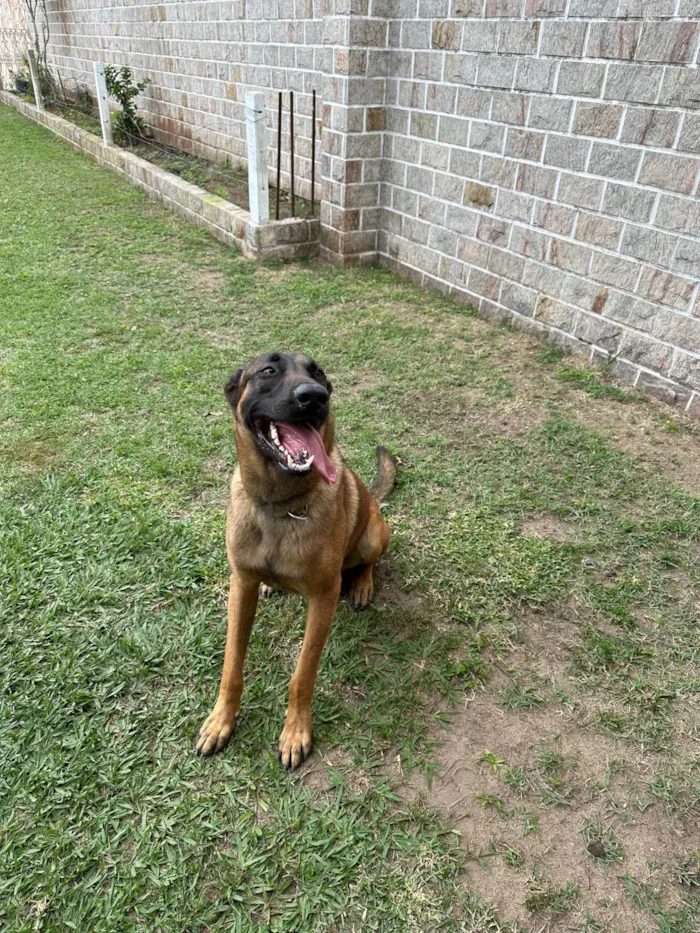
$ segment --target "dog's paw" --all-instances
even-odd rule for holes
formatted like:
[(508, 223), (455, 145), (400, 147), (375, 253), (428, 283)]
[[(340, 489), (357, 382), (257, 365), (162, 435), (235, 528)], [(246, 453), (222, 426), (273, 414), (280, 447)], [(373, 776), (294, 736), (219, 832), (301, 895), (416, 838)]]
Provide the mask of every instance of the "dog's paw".
[(374, 586), (371, 574), (359, 574), (353, 581), (350, 587), (349, 594), (350, 601), (358, 612), (369, 607), (374, 595)]
[(271, 597), (276, 594), (281, 592), (280, 590), (274, 587), (268, 586), (267, 584), (261, 583), (259, 587), (259, 595), (262, 597), (267, 598)]
[(278, 750), (278, 758), (287, 771), (292, 771), (298, 768), (310, 755), (313, 745), (311, 722), (309, 717), (308, 722), (302, 719), (287, 720), (279, 739)]
[(228, 743), (235, 730), (239, 714), (235, 712), (230, 708), (221, 707), (217, 705), (201, 726), (195, 745), (196, 753), (202, 757), (209, 757), (223, 750)]

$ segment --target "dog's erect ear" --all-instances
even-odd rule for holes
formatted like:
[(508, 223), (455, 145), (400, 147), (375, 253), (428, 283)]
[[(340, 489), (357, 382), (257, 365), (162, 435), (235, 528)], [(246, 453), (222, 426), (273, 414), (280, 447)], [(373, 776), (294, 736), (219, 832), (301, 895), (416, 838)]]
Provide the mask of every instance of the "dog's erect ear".
[(224, 388), (224, 394), (232, 410), (235, 412), (238, 403), (240, 382), (243, 373), (243, 369), (239, 369), (233, 374), (232, 374)]

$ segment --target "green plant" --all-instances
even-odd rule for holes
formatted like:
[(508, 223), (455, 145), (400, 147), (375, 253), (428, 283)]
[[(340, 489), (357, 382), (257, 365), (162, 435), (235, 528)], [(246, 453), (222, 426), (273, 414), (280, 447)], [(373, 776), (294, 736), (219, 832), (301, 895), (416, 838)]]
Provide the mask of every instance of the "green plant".
[(146, 132), (146, 125), (142, 117), (138, 115), (134, 99), (152, 82), (148, 77), (136, 83), (133, 79), (132, 71), (127, 65), (118, 70), (115, 66), (107, 65), (105, 69), (105, 77), (108, 94), (118, 101), (122, 109), (114, 117), (114, 136), (119, 141), (128, 142), (130, 137), (144, 137)]

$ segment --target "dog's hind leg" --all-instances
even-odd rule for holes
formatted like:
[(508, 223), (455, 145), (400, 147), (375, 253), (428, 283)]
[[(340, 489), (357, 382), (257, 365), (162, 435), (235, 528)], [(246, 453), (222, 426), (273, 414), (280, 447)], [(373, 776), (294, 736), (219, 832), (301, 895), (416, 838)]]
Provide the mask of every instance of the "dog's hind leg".
[(295, 770), (309, 755), (312, 748), (312, 720), (311, 705), (319, 663), (331, 626), (340, 592), (341, 580), (339, 575), (331, 586), (323, 591), (309, 596), (307, 622), (302, 647), (294, 674), (290, 682), (288, 708), (284, 726), (279, 740), (278, 757), (287, 770)]
[(243, 667), (258, 600), (259, 579), (234, 572), (231, 574), (228, 607), (228, 624), (224, 663), (218, 699), (212, 712), (203, 723), (196, 741), (196, 753), (207, 758), (222, 750), (227, 744), (235, 729), (240, 709), (240, 702), (243, 686)]
[(349, 590), (350, 599), (357, 610), (365, 609), (370, 603), (374, 595), (373, 572), (374, 563), (388, 550), (390, 539), (390, 532), (387, 524), (380, 514), (378, 504), (373, 499), (370, 506), (370, 513), (366, 528), (352, 551), (345, 560), (344, 569), (355, 568)]

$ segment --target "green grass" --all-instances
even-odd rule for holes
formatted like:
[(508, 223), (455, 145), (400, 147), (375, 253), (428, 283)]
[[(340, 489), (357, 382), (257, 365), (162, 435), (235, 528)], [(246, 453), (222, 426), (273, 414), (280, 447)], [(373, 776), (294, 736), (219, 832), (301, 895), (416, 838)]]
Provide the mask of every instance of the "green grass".
[[(387, 777), (387, 761), (432, 773), (431, 696), (445, 705), (488, 682), (491, 661), (519, 637), (521, 614), (579, 599), (587, 614), (570, 671), (582, 693), (612, 698), (624, 707), (623, 742), (654, 742), (651, 791), (677, 822), (695, 818), (698, 806), (689, 777), (695, 764), (674, 747), (675, 710), (698, 695), (694, 598), (676, 585), (678, 572), (697, 584), (700, 503), (578, 421), (576, 391), (547, 375), (555, 356), (532, 361), (548, 411), (516, 438), (498, 432), (500, 409), (517, 397), (504, 363), (518, 336), (476, 320), (443, 297), (419, 292), (384, 272), (248, 262), (167, 212), (7, 108), (0, 109), (0, 750), (0, 926), (9, 930), (255, 930), (291, 931), (427, 929), (497, 931), (506, 928), (464, 890), (464, 858), (455, 835), (430, 810), (404, 807)], [(207, 762), (193, 755), (192, 740), (215, 697), (223, 652), (226, 581), (223, 510), (235, 453), (221, 389), (229, 373), (247, 359), (270, 348), (301, 349), (316, 355), (333, 378), (339, 441), (348, 460), (369, 481), (376, 443), (388, 443), (404, 461), (397, 490), (385, 512), (395, 540), (378, 573), (378, 606), (359, 616), (341, 604), (321, 667), (314, 707), (316, 747), (345, 753), (328, 790), (283, 774), (273, 753), (304, 618), (299, 599), (270, 600), (261, 605), (250, 648), (241, 727), (227, 752)], [(522, 534), (521, 522), (540, 511), (582, 525), (582, 541), (563, 543)], [(538, 783), (555, 801), (565, 775), (556, 761), (539, 759)], [(575, 903), (573, 891), (533, 892), (540, 911)], [(518, 786), (529, 777), (506, 769), (496, 747), (485, 763)], [(615, 574), (615, 593), (605, 590), (585, 562)], [(538, 704), (525, 682), (510, 708)], [(523, 833), (537, 833), (538, 813), (523, 811)]]

